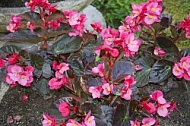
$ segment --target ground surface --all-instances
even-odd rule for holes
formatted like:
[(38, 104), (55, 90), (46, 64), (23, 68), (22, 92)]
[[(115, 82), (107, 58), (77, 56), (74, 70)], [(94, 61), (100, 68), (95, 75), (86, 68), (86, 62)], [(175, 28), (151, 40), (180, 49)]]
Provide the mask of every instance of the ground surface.
[[(15, 88), (10, 88), (6, 94), (5, 95), (0, 105), (0, 126), (41, 126), (42, 118), (43, 120), (42, 114), (45, 113), (49, 113), (51, 106), (52, 108), (52, 103), (59, 97), (55, 95), (51, 98), (47, 100), (44, 100), (44, 97), (40, 96), (40, 95), (29, 88), (25, 88), (17, 87)], [(176, 101), (178, 105), (178, 110), (179, 108), (180, 112), (176, 111), (169, 116), (171, 117), (166, 119), (160, 118), (160, 122), (160, 126), (190, 126), (190, 97), (190, 92), (185, 90), (183, 86), (172, 89), (167, 95), (166, 99), (169, 101)], [(21, 120), (20, 121), (9, 124), (6, 123), (7, 118), (10, 116), (15, 116), (17, 115), (22, 116)], [(28, 95), (28, 101), (24, 102), (20, 102), (20, 97), (23, 93), (24, 94)]]

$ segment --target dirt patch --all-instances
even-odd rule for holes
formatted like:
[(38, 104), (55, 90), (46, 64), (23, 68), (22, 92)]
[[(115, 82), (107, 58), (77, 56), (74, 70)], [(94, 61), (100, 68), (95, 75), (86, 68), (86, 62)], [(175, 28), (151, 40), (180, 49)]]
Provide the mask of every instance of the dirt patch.
[[(34, 91), (30, 88), (23, 88), (18, 86), (18, 87), (10, 89), (8, 91), (5, 95), (0, 106), (0, 126), (41, 126), (41, 124), (43, 117), (42, 118), (43, 113), (49, 113), (51, 108), (52, 108), (52, 103), (58, 99), (58, 94), (54, 94), (50, 99), (46, 100), (45, 100), (43, 96), (39, 95), (38, 93)], [(190, 98), (189, 100), (190, 95), (190, 91), (185, 90), (182, 85), (181, 87), (175, 88), (170, 91), (165, 97), (168, 101), (176, 101), (178, 106), (179, 112), (177, 111), (171, 113), (169, 118), (159, 118), (160, 126), (189, 126), (190, 124)], [(7, 124), (6, 121), (9, 116), (15, 116), (17, 115), (22, 116), (22, 118), (20, 121), (12, 123), (13, 124)], [(28, 101), (24, 102), (20, 102), (20, 96), (22, 95), (25, 94), (29, 96)], [(190, 88), (190, 85), (187, 86)], [(149, 86), (152, 87), (154, 86)]]

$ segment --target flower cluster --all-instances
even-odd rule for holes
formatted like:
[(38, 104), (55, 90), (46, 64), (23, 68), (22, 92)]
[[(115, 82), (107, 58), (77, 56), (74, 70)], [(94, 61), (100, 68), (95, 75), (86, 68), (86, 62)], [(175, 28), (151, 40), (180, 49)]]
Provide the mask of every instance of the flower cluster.
[[(108, 95), (112, 93), (114, 93), (114, 87), (117, 91), (118, 89), (121, 93), (121, 98), (123, 98), (127, 100), (130, 100), (131, 98), (132, 91), (131, 89), (132, 85), (136, 83), (133, 76), (131, 75), (127, 75), (124, 80), (123, 85), (122, 87), (117, 87), (116, 85), (112, 84), (110, 84), (104, 80), (104, 81), (101, 82), (104, 84), (97, 86), (90, 86), (89, 88), (89, 92), (92, 93), (92, 97), (95, 98), (101, 98), (101, 92), (104, 94), (102, 95)], [(106, 76), (104, 72), (104, 64), (98, 64), (98, 66), (93, 68), (92, 67), (92, 72), (99, 75), (100, 77), (107, 78), (104, 76)], [(103, 93), (102, 91), (103, 90)]]
[[(148, 113), (153, 115), (157, 113), (158, 115), (162, 117), (166, 117), (169, 116), (169, 112), (171, 112), (175, 110), (173, 109), (177, 109), (176, 104), (175, 102), (171, 103), (172, 102), (167, 102), (165, 98), (163, 97), (163, 93), (161, 91), (157, 90), (151, 93), (153, 94), (150, 95), (150, 99), (146, 100), (147, 101), (142, 101), (141, 104), (142, 109), (146, 110), (147, 113), (148, 111)], [(150, 126), (154, 125), (156, 126), (158, 125), (158, 121), (153, 117), (147, 117), (142, 119), (142, 126)], [(140, 122), (137, 120), (133, 121), (130, 121), (131, 125), (132, 126), (140, 126)]]
[(16, 30), (20, 28), (21, 22), (21, 17), (14, 15), (12, 15), (10, 20), (10, 24), (5, 28), (11, 32), (15, 32)]
[(68, 11), (63, 11), (64, 15), (65, 14), (67, 21), (64, 23), (68, 23), (74, 30), (75, 31), (69, 32), (70, 37), (71, 36), (82, 36), (83, 33), (86, 32), (85, 25), (86, 24), (84, 24), (86, 20), (86, 16), (85, 14), (81, 14), (80, 17), (77, 11), (70, 11), (66, 10)]
[[(24, 68), (19, 65), (16, 64), (19, 57), (19, 55), (15, 53), (14, 53), (10, 56), (9, 56), (7, 60), (8, 60), (8, 64), (9, 64), (7, 68), (7, 74), (4, 80), (6, 82), (11, 85), (11, 87), (17, 86), (16, 85), (17, 83), (23, 86), (29, 87), (33, 81), (34, 79), (33, 77), (34, 67), (30, 66), (25, 66)], [(4, 66), (5, 64), (4, 60), (0, 59), (1, 61), (1, 66)]]
[(64, 84), (68, 82), (68, 80), (66, 76), (65, 75), (65, 71), (69, 70), (68, 64), (66, 63), (62, 63), (58, 64), (55, 60), (52, 64), (53, 70), (55, 70), (55, 77), (53, 78), (49, 81), (49, 85), (51, 90), (56, 89), (56, 90), (61, 88)]
[(25, 6), (30, 7), (30, 10), (33, 11), (34, 11), (35, 7), (42, 7), (44, 9), (49, 11), (50, 12), (55, 12), (57, 10), (55, 6), (51, 6), (51, 4), (47, 1), (49, 0), (30, 0), (29, 2), (25, 2)]
[(69, 115), (70, 113), (70, 108), (67, 102), (61, 102), (59, 106), (59, 108), (58, 108), (61, 113), (62, 116), (65, 117)]
[[(80, 123), (73, 119), (69, 119), (66, 124), (64, 123), (58, 125), (62, 126), (96, 126), (96, 123), (94, 119), (94, 116), (91, 116), (91, 111), (89, 111), (86, 115), (81, 123)], [(54, 117), (47, 115), (49, 114), (45, 114), (43, 115), (44, 119), (42, 122), (42, 125), (45, 126), (57, 126), (56, 121)]]
[(186, 37), (189, 38), (190, 38), (190, 12), (187, 19), (186, 18), (180, 23), (178, 27), (181, 28), (183, 28), (184, 29), (186, 33)]
[(5, 82), (6, 82), (12, 86), (12, 87), (16, 85), (17, 81), (18, 83), (19, 84), (23, 86), (29, 87), (33, 81), (34, 79), (33, 80), (33, 75), (34, 67), (30, 66), (26, 66), (24, 69), (20, 66), (15, 64), (16, 65), (9, 65), (7, 68), (7, 76), (5, 78)]
[(179, 60), (181, 61), (177, 63), (176, 62), (173, 68), (173, 74), (178, 78), (184, 78), (186, 80), (190, 80), (190, 56), (185, 56), (187, 57), (183, 57)]

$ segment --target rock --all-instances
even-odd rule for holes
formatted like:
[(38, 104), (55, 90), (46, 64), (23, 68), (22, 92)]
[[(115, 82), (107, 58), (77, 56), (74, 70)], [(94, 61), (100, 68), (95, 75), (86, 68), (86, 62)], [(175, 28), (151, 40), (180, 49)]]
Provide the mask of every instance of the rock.
[(90, 24), (94, 23), (92, 22), (97, 22), (97, 21), (102, 23), (103, 28), (106, 28), (106, 23), (104, 18), (101, 12), (96, 9), (96, 8), (91, 5), (88, 6), (84, 9), (81, 11), (81, 13), (86, 14), (87, 18), (87, 22), (86, 20), (85, 25), (88, 31), (89, 30), (91, 33), (93, 30), (93, 29)]
[[(2, 8), (1, 6), (0, 11), (0, 32), (7, 32), (6, 27), (9, 23), (11, 15), (14, 14), (18, 14), (23, 13), (29, 11), (29, 8), (27, 7), (10, 8)], [(90, 4), (93, 0), (63, 0), (63, 1), (52, 4), (57, 6), (57, 9), (62, 10), (75, 10), (80, 11)]]

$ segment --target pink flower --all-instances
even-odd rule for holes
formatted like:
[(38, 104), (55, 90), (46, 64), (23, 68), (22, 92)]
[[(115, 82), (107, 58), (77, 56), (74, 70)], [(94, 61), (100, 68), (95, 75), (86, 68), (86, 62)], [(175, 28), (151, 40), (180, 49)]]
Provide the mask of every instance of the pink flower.
[(150, 117), (146, 118), (143, 118), (142, 123), (144, 124), (141, 126), (151, 126), (155, 124), (156, 120), (154, 118)]
[(62, 64), (59, 64), (58, 68), (60, 73), (62, 73), (62, 75), (65, 71), (69, 70), (69, 66), (68, 68), (69, 64), (65, 63), (60, 63)]
[(119, 51), (115, 48), (113, 48), (107, 45), (101, 45), (103, 46), (99, 46), (95, 51), (95, 52), (99, 57), (100, 55), (100, 51), (105, 51), (105, 53), (109, 53), (111, 55), (109, 56), (116, 57), (119, 55)]
[(155, 104), (151, 103), (147, 103), (147, 101), (143, 101), (141, 104), (141, 105), (143, 108), (144, 109), (149, 113), (151, 114), (155, 114), (157, 109), (156, 108)]
[(182, 57), (180, 60), (180, 64), (179, 64), (181, 68), (187, 70), (185, 71), (189, 71), (190, 69), (190, 56), (185, 56), (187, 57)]
[(11, 32), (14, 32), (21, 27), (20, 26), (21, 17), (14, 15), (12, 15), (10, 20), (10, 24), (5, 28)]
[(122, 90), (122, 95), (120, 96), (126, 100), (130, 100), (131, 98), (132, 90), (129, 88), (130, 89), (126, 89)]
[(151, 99), (156, 101), (160, 104), (165, 104), (166, 102), (166, 101), (163, 97), (163, 93), (161, 91), (157, 90), (153, 92), (150, 96)]
[(96, 74), (99, 74), (102, 78), (104, 75), (104, 64), (98, 64), (98, 66), (93, 68), (92, 67), (92, 72)]
[(150, 25), (157, 21), (158, 20), (158, 16), (147, 13), (146, 14), (146, 15), (144, 19), (144, 22), (149, 25)]
[(70, 11), (66, 10), (68, 11), (63, 11), (63, 13), (67, 16), (65, 17), (69, 19), (69, 24), (72, 26), (78, 24), (79, 24), (78, 19), (78, 12), (76, 11)]
[(60, 23), (56, 21), (50, 21), (49, 23), (48, 21), (48, 26), (51, 28), (55, 30), (59, 28), (60, 27)]
[(137, 120), (134, 121), (130, 120), (130, 122), (131, 126), (140, 126), (140, 122)]
[(6, 65), (5, 64), (4, 60), (0, 58), (0, 68), (2, 68)]
[(49, 81), (49, 85), (51, 90), (56, 89), (57, 90), (61, 88), (62, 86), (62, 80), (60, 80), (57, 78), (53, 78)]
[(141, 41), (139, 39), (135, 39), (134, 34), (135, 33), (131, 33), (131, 35), (130, 33), (126, 39), (125, 43), (127, 44), (129, 50), (133, 52), (137, 52), (141, 44)]
[(172, 71), (173, 74), (178, 78), (182, 78), (184, 74), (184, 69), (181, 68), (182, 65), (180, 63), (176, 63), (173, 68)]
[(168, 109), (166, 108), (170, 107), (170, 103), (167, 103), (163, 104), (159, 104), (158, 109), (157, 107), (157, 112), (159, 116), (165, 117), (168, 116)]
[(155, 15), (160, 15), (162, 10), (162, 7), (157, 3), (159, 2), (151, 2), (145, 7), (147, 8), (147, 12)]
[(168, 109), (170, 112), (174, 111), (174, 109), (178, 110), (179, 111), (177, 107), (177, 106), (176, 102), (172, 102), (171, 104), (170, 102), (170, 107), (168, 107)]
[(31, 30), (32, 31), (36, 29), (36, 25), (32, 22), (27, 22), (27, 28)]
[(101, 33), (102, 29), (102, 25), (101, 22), (95, 22), (91, 24), (91, 25), (95, 31), (98, 31), (96, 32)]
[(15, 82), (19, 80), (20, 78), (20, 74), (23, 70), (23, 68), (17, 65), (10, 65), (7, 67), (7, 71), (8, 73), (7, 74), (11, 80), (13, 80)]
[(96, 126), (96, 123), (94, 119), (94, 116), (89, 116), (91, 115), (91, 111), (89, 111), (84, 120), (84, 122), (85, 126)]
[(102, 85), (103, 91), (104, 96), (105, 95), (109, 95), (113, 90), (113, 84), (110, 85), (109, 83), (106, 83)]
[(31, 75), (33, 78), (33, 73), (35, 68), (31, 66), (26, 66), (25, 69), (25, 71), (27, 71), (30, 77)]
[(8, 59), (8, 63), (11, 65), (16, 63), (18, 59), (19, 55), (15, 53), (13, 53)]
[(65, 125), (68, 126), (83, 126), (81, 124), (76, 121), (72, 119), (69, 119), (67, 124)]
[(19, 84), (23, 86), (30, 86), (30, 84), (28, 82), (30, 74), (29, 76), (28, 73), (29, 72), (23, 71), (21, 72), (20, 73), (20, 77), (18, 81)]
[(100, 98), (101, 96), (102, 87), (100, 86), (92, 86), (89, 88), (89, 92), (92, 93), (92, 97), (95, 98)]
[(55, 77), (59, 79), (61, 79), (65, 77), (64, 74), (63, 74), (58, 71), (55, 72)]
[(58, 108), (62, 115), (64, 117), (68, 116), (70, 113), (70, 109), (69, 105), (65, 102), (61, 102), (63, 103), (60, 103), (59, 108)]
[(44, 126), (56, 126), (55, 118), (51, 116), (50, 116), (47, 114), (43, 114), (44, 121), (43, 119), (42, 124)]
[(131, 86), (132, 85), (136, 83), (136, 82), (133, 76), (132, 75), (128, 75), (125, 77), (124, 84), (127, 88), (130, 88)]
[(52, 64), (52, 66), (53, 70), (57, 70), (59, 65), (58, 65), (57, 61), (53, 61)]
[(160, 49), (157, 47), (155, 47), (154, 52), (154, 53), (156, 56), (160, 56), (163, 57), (166, 53), (164, 50)]

